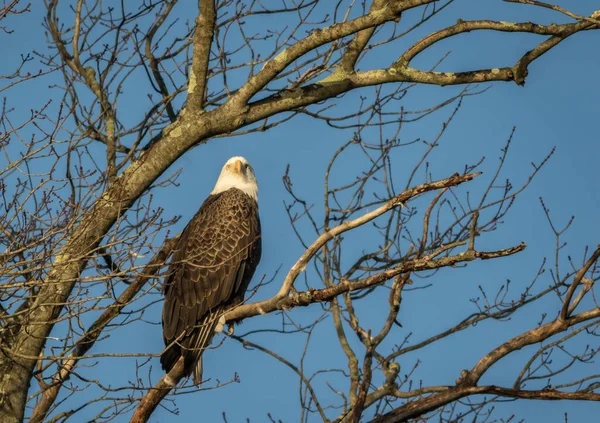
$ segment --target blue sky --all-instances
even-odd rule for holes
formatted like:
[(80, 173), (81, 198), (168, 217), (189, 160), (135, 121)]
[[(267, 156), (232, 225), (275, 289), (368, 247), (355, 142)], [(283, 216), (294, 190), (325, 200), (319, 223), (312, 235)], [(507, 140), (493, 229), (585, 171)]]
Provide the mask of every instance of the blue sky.
[[(469, 298), (477, 295), (477, 285), (492, 288), (511, 278), (516, 293), (530, 282), (544, 257), (553, 257), (555, 241), (538, 200), (542, 196), (558, 226), (564, 225), (573, 214), (577, 218), (564, 240), (569, 242), (563, 251), (580, 264), (585, 246), (598, 244), (600, 202), (597, 167), (600, 150), (598, 132), (599, 106), (596, 92), (600, 73), (600, 31), (574, 35), (531, 66), (525, 88), (511, 83), (492, 84), (486, 93), (468, 98), (430, 159), (433, 178), (444, 178), (485, 156), (484, 174), (472, 189), (476, 191), (488, 182), (513, 125), (516, 130), (504, 175), (520, 185), (531, 171), (531, 162), (538, 162), (555, 146), (557, 152), (519, 199), (498, 230), (480, 237), (481, 248), (502, 249), (525, 241), (529, 248), (518, 256), (442, 271), (423, 283), (433, 283), (433, 287), (405, 295), (400, 317), (404, 327), (395, 335), (400, 339), (410, 331), (415, 342), (449, 326), (474, 310)], [(245, 155), (255, 168), (260, 188), (260, 209), (263, 226), (263, 258), (256, 275), (270, 277), (282, 266), (274, 283), (261, 290), (256, 298), (267, 298), (277, 290), (279, 281), (303, 251), (292, 232), (282, 203), (288, 199), (281, 179), (289, 163), (297, 192), (314, 205), (317, 216), (322, 214), (323, 175), (331, 154), (352, 136), (352, 131), (334, 130), (307, 117), (299, 117), (268, 132), (214, 140), (187, 153), (167, 173), (182, 170), (177, 186), (156, 191), (154, 203), (164, 208), (165, 217), (182, 216), (176, 228), (180, 230), (193, 215), (212, 188), (222, 164), (233, 155)], [(159, 408), (150, 421), (156, 422), (196, 421), (201, 414), (206, 422), (222, 421), (221, 413), (226, 410), (229, 422), (268, 421), (266, 412), (286, 422), (298, 421), (298, 379), (289, 369), (260, 352), (246, 350), (234, 341), (227, 341), (217, 350), (205, 354), (205, 377), (227, 381), (237, 372), (241, 381), (219, 389), (178, 397), (179, 418)], [(521, 313), (509, 322), (489, 322), (402, 359), (402, 369), (408, 369), (418, 360), (422, 361), (416, 374), (427, 384), (452, 384), (462, 368), (468, 368), (493, 347), (524, 330), (535, 326), (542, 312), (555, 313), (559, 304), (550, 300)], [(447, 51), (452, 51), (439, 71), (462, 71), (476, 67), (493, 67), (511, 64), (541, 38), (516, 34), (494, 34), (475, 32), (446, 41), (417, 59), (413, 65), (426, 67)], [(441, 17), (414, 34), (414, 38), (459, 19), (535, 20), (539, 22), (566, 21), (561, 15), (533, 8), (493, 1), (458, 1)], [(517, 401), (498, 406), (503, 417), (513, 412), (527, 421), (561, 422), (566, 411), (573, 422), (592, 422), (598, 417), (598, 404), (584, 403)], [(146, 325), (115, 332), (109, 340), (98, 345), (93, 352), (158, 352), (163, 348), (159, 325)], [(308, 370), (345, 366), (329, 318), (319, 325), (311, 340), (311, 348), (304, 364)], [(9, 57), (14, 60), (24, 50), (45, 49), (40, 7), (34, 5), (32, 13), (19, 18), (22, 25), (13, 29), (20, 42), (4, 46)], [(23, 115), (58, 94), (39, 79), (8, 95), (14, 108)], [(259, 334), (250, 338), (298, 364), (305, 338)], [(401, 104), (408, 109), (425, 108), (457, 93), (458, 87), (417, 87)], [(481, 382), (508, 386), (533, 350), (527, 350), (510, 357)], [(89, 374), (119, 383), (135, 376), (132, 360), (106, 359), (100, 369), (91, 369)], [(407, 126), (405, 136), (432, 139), (453, 109), (451, 105), (428, 118)], [(402, 187), (416, 158), (422, 153), (422, 145), (403, 149), (394, 157), (396, 181)], [(381, 325), (378, 309), (387, 299), (379, 292), (362, 305), (361, 321)], [(236, 329), (240, 333), (277, 324), (279, 317), (256, 317)], [(293, 317), (305, 322), (322, 314), (320, 305), (292, 312)], [(358, 94), (335, 100), (342, 112), (358, 108)], [(598, 2), (580, 0), (571, 9), (586, 16), (598, 6)], [(347, 160), (339, 171), (339, 181), (354, 177), (353, 168), (362, 164)], [(127, 113), (138, 114), (134, 89), (126, 97)], [(148, 309), (148, 320), (159, 321), (160, 304)], [(182, 16), (195, 14), (192, 2), (177, 9)], [(318, 390), (326, 399), (335, 400), (324, 384), (320, 378)], [(346, 247), (349, 255), (361, 253), (359, 244)], [(81, 412), (78, 419), (91, 419), (97, 410)], [(343, 389), (343, 379), (333, 375), (329, 380)], [(389, 58), (383, 55), (364, 66), (369, 67)], [(155, 358), (153, 380), (161, 375)], [(270, 25), (266, 15), (256, 25)], [(372, 88), (359, 93), (372, 96)], [(313, 272), (308, 274), (319, 288)]]

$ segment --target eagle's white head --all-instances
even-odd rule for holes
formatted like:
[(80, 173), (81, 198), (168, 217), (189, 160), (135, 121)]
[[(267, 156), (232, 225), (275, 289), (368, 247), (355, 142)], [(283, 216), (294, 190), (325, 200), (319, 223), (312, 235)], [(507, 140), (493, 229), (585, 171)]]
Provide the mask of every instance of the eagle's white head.
[(228, 160), (223, 167), (219, 177), (211, 194), (217, 194), (232, 188), (236, 188), (244, 192), (256, 201), (258, 201), (258, 187), (256, 177), (253, 169), (245, 158), (240, 156), (235, 156)]

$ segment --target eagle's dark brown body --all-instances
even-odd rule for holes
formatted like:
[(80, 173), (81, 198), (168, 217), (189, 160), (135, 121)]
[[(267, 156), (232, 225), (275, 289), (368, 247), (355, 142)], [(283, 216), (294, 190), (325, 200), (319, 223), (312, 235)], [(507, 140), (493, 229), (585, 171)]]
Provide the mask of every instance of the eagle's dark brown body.
[(182, 355), (187, 376), (195, 369), (194, 382), (199, 384), (201, 377), (201, 355), (211, 341), (219, 319), (229, 308), (243, 301), (244, 296), (261, 256), (261, 231), (257, 202), (240, 189), (232, 188), (218, 194), (209, 196), (183, 232), (177, 245), (170, 265), (165, 288), (165, 300), (162, 317), (164, 341), (167, 347), (160, 359), (164, 370), (168, 372)]

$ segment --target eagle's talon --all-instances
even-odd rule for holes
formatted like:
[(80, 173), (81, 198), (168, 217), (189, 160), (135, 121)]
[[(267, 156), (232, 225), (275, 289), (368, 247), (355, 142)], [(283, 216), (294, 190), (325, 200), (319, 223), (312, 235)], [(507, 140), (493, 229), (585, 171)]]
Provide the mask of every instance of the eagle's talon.
[(223, 331), (226, 321), (224, 315), (222, 315), (219, 319), (215, 328), (215, 333), (219, 333)]

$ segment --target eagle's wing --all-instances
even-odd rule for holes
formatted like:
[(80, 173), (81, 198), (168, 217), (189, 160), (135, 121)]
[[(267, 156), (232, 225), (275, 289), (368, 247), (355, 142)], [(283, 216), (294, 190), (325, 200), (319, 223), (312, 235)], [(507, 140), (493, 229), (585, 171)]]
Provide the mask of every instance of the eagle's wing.
[(239, 294), (243, 297), (241, 289), (245, 291), (257, 264), (257, 260), (260, 256), (260, 226), (256, 204), (239, 190), (231, 190), (208, 198), (183, 232), (173, 256), (165, 289), (165, 303), (163, 309), (163, 334), (166, 346), (176, 341), (172, 352), (166, 351), (161, 360), (164, 369), (168, 371), (180, 355), (184, 355), (190, 366), (201, 354), (201, 350), (209, 344), (219, 316), (214, 317)]

